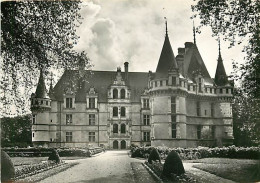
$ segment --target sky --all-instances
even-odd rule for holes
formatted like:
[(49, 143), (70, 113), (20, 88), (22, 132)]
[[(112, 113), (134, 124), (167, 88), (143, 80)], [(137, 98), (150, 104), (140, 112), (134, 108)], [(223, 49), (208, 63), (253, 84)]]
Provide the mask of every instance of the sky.
[[(116, 67), (124, 67), (123, 62), (129, 62), (129, 72), (142, 72), (155, 71), (159, 59), (165, 36), (165, 21), (164, 17), (167, 17), (168, 27), (168, 34), (175, 57), (179, 47), (184, 47), (184, 42), (193, 42), (193, 23), (190, 18), (193, 14), (190, 6), (196, 2), (189, 0), (108, 0), (83, 1), (83, 6), (81, 10), (81, 14), (83, 18), (82, 23), (76, 32), (80, 37), (79, 41), (75, 48), (78, 51), (85, 51), (88, 55), (93, 65), (92, 70), (103, 70), (116, 71)], [(217, 38), (211, 36), (212, 34), (210, 27), (201, 28), (201, 33), (196, 35), (196, 42), (199, 50), (209, 72), (212, 78), (215, 76), (218, 54), (218, 45)], [(227, 74), (231, 74), (232, 70), (232, 60), (242, 64), (244, 56), (242, 50), (242, 45), (228, 49), (230, 43), (221, 41), (221, 54), (223, 59)], [(199, 25), (199, 20), (197, 19), (194, 26)]]

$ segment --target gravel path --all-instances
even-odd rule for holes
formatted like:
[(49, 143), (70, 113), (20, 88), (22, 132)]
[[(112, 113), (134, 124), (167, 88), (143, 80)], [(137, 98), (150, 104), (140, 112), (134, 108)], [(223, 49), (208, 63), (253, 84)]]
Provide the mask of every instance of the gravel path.
[[(138, 171), (133, 171), (133, 167), (141, 167), (139, 166), (132, 166), (134, 162), (140, 164), (145, 160), (140, 160), (128, 157), (127, 151), (108, 151), (95, 157), (85, 159), (77, 160), (70, 160), (70, 162), (80, 162), (79, 164), (65, 171), (45, 179), (40, 182), (47, 183), (64, 183), (69, 182), (73, 183), (88, 182), (92, 183), (96, 182), (96, 183), (100, 182), (113, 183), (119, 182), (128, 183), (136, 182), (137, 178), (143, 175), (137, 175), (134, 173)], [(149, 183), (149, 179), (153, 179), (147, 171), (146, 178)]]

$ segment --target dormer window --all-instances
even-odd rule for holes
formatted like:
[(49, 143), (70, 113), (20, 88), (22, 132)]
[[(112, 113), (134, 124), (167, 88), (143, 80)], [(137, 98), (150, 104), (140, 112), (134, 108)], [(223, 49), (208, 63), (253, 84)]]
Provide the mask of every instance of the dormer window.
[(172, 85), (175, 86), (176, 86), (176, 77), (172, 77)]
[(89, 108), (94, 109), (95, 107), (95, 98), (89, 98)]
[(118, 97), (118, 90), (117, 89), (113, 89), (113, 99), (117, 99)]
[(72, 103), (73, 105), (73, 101), (72, 98), (66, 98), (66, 108), (72, 108), (73, 107)]

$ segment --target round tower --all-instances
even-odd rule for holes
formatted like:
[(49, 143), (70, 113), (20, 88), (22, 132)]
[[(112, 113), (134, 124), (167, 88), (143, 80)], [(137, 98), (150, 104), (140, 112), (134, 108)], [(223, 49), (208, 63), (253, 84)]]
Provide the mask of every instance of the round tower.
[(49, 138), (49, 121), (50, 123), (49, 117), (49, 113), (51, 109), (51, 100), (49, 97), (47, 92), (45, 83), (42, 70), (40, 70), (40, 75), (38, 83), (36, 90), (36, 92), (31, 95), (31, 101), (32, 121), (32, 141), (34, 146), (43, 146), (48, 147), (50, 139)]
[(185, 94), (186, 86), (187, 82), (185, 78), (180, 74), (178, 65), (176, 60), (169, 40), (167, 28), (167, 21), (166, 24), (166, 32), (164, 44), (161, 53), (155, 74), (149, 73), (149, 93), (151, 101), (151, 114), (152, 118), (151, 133), (151, 146), (160, 146), (164, 145), (170, 147), (186, 147), (186, 141), (184, 140), (186, 137), (186, 99)]

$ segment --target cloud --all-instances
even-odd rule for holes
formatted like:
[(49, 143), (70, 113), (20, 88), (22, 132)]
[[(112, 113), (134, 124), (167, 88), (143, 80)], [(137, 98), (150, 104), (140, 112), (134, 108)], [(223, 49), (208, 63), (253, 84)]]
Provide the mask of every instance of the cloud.
[[(81, 12), (84, 19), (83, 24), (78, 28), (78, 33), (81, 37), (79, 43), (75, 48), (79, 51), (85, 50), (88, 54), (91, 60), (95, 70), (116, 70), (117, 65), (122, 67), (125, 61), (129, 61), (129, 70), (147, 72), (150, 70), (155, 71), (163, 44), (165, 33), (165, 26), (164, 17), (167, 17), (168, 23), (168, 31), (171, 44), (176, 57), (178, 47), (183, 47), (185, 42), (189, 41), (193, 41), (192, 22), (190, 19), (192, 12), (190, 6), (193, 1), (187, 0), (164, 0), (160, 1), (156, 0), (111, 0), (109, 1), (101, 0), (90, 1), (84, 2), (84, 7)], [(211, 37), (211, 33), (210, 28), (204, 28), (202, 33), (196, 36), (198, 46), (205, 63), (212, 77), (214, 77), (217, 63), (218, 51), (216, 39)], [(231, 49), (227, 51), (228, 43), (223, 43), (222, 56), (225, 62), (227, 73), (231, 72), (232, 59), (237, 59), (240, 63), (243, 57), (241, 55), (241, 47)], [(199, 22), (195, 22), (197, 25)]]

